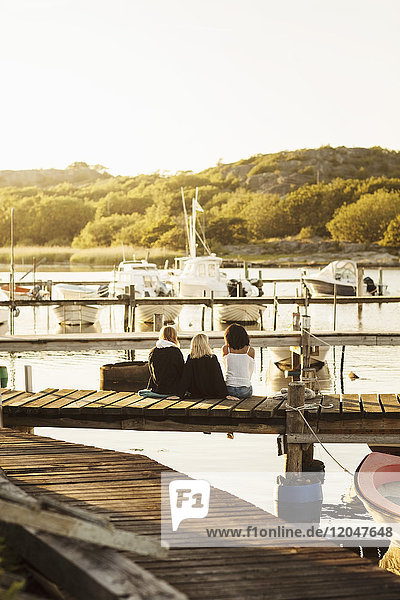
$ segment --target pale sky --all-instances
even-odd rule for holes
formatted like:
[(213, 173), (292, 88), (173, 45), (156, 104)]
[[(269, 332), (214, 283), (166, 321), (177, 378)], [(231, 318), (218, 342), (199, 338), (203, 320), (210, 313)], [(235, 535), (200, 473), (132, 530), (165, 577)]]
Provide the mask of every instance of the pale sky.
[(399, 151), (399, 95), (400, 0), (0, 0), (0, 133), (0, 169), (63, 168), (75, 161), (106, 165), (112, 174), (134, 174), (160, 171), (199, 170), (215, 165), (219, 159), (229, 163), (256, 154), (323, 146), (380, 146)]

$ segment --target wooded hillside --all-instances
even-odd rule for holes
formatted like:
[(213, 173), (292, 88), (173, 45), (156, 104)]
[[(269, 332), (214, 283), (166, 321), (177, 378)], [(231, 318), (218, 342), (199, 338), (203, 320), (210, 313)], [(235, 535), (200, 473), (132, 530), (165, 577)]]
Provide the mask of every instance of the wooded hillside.
[(0, 246), (9, 244), (10, 207), (15, 207), (16, 242), (21, 245), (72, 245), (81, 248), (127, 244), (147, 247), (160, 246), (176, 249), (185, 249), (185, 235), (181, 193), (182, 186), (188, 201), (199, 187), (199, 201), (204, 210), (200, 219), (210, 246), (216, 251), (226, 244), (243, 244), (258, 243), (270, 238), (293, 236), (304, 238), (315, 236), (341, 241), (378, 243), (400, 248), (400, 152), (376, 148), (323, 147), (255, 156), (230, 164), (220, 164), (199, 173), (179, 172), (173, 175), (158, 173), (133, 177), (109, 175), (101, 165), (89, 166), (85, 163), (75, 163), (64, 170), (0, 171)]

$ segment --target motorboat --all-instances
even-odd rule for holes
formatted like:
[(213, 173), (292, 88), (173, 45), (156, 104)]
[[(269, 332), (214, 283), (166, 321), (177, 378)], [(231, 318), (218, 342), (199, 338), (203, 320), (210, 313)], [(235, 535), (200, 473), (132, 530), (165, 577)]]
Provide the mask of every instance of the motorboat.
[(92, 325), (97, 321), (100, 309), (98, 305), (92, 304), (98, 296), (96, 289), (88, 286), (78, 285), (70, 283), (60, 283), (53, 286), (53, 300), (73, 300), (78, 302), (70, 304), (57, 305), (53, 307), (53, 313), (60, 325), (76, 326), (77, 325)]
[[(114, 274), (114, 279), (111, 285), (111, 294), (115, 297), (120, 297), (124, 295), (129, 295), (130, 286), (135, 285), (135, 298), (159, 298), (173, 296), (173, 291), (172, 286), (163, 281), (155, 263), (150, 263), (146, 260), (123, 260), (119, 265)], [(135, 310), (137, 321), (145, 323), (152, 323), (154, 319), (154, 315), (162, 312), (164, 316), (164, 323), (174, 323), (180, 313), (182, 306), (175, 304), (163, 303), (162, 307), (158, 304), (154, 304), (138, 305)]]
[[(204, 239), (200, 237), (196, 229), (196, 215), (198, 211), (203, 211), (198, 202), (196, 188), (196, 196), (192, 200), (192, 213), (189, 218), (186, 213), (186, 206), (182, 189), (182, 199), (187, 223), (186, 228), (190, 253), (188, 257), (180, 257), (179, 261), (183, 267), (174, 274), (171, 279), (176, 294), (182, 297), (210, 297), (219, 298), (238, 297), (238, 303), (228, 305), (215, 303), (214, 307), (216, 319), (224, 323), (234, 322), (246, 324), (255, 323), (262, 317), (265, 307), (262, 303), (240, 303), (239, 298), (252, 297), (259, 297), (263, 295), (262, 284), (259, 280), (235, 279), (228, 280), (226, 275), (221, 269), (222, 258), (218, 257), (210, 251)], [(196, 242), (199, 238), (206, 252), (205, 256), (197, 256)]]
[[(330, 263), (314, 275), (304, 276), (303, 280), (311, 295), (316, 296), (336, 295), (341, 296), (355, 296), (357, 293), (357, 263), (351, 260), (338, 260)], [(377, 293), (377, 287), (371, 277), (365, 277), (363, 280), (362, 295), (367, 294), (373, 295)]]

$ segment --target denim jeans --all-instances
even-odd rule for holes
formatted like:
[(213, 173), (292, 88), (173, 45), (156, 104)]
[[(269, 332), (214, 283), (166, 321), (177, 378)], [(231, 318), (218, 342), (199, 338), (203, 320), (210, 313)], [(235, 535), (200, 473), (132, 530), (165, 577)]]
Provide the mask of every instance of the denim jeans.
[(247, 398), (251, 396), (253, 391), (251, 386), (233, 386), (227, 385), (228, 396), (229, 395), (237, 397), (241, 399)]

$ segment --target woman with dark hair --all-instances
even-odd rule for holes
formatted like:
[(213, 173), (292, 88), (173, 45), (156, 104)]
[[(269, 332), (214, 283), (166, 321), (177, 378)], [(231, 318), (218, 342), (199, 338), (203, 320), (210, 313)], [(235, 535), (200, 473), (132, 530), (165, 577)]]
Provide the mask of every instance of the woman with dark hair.
[(240, 398), (246, 398), (252, 395), (252, 389), (251, 378), (254, 370), (255, 354), (255, 350), (250, 345), (249, 337), (245, 329), (240, 325), (233, 323), (226, 329), (224, 334), (225, 344), (223, 348), (223, 359), (225, 364), (226, 376), (226, 382), (228, 394)]
[(160, 331), (158, 340), (155, 347), (150, 351), (149, 356), (148, 363), (150, 374), (150, 379), (148, 385), (148, 389), (138, 391), (139, 395), (146, 397), (164, 398), (172, 394), (177, 394), (184, 365), (184, 359), (181, 351), (179, 347), (177, 332), (173, 326), (164, 326)]

